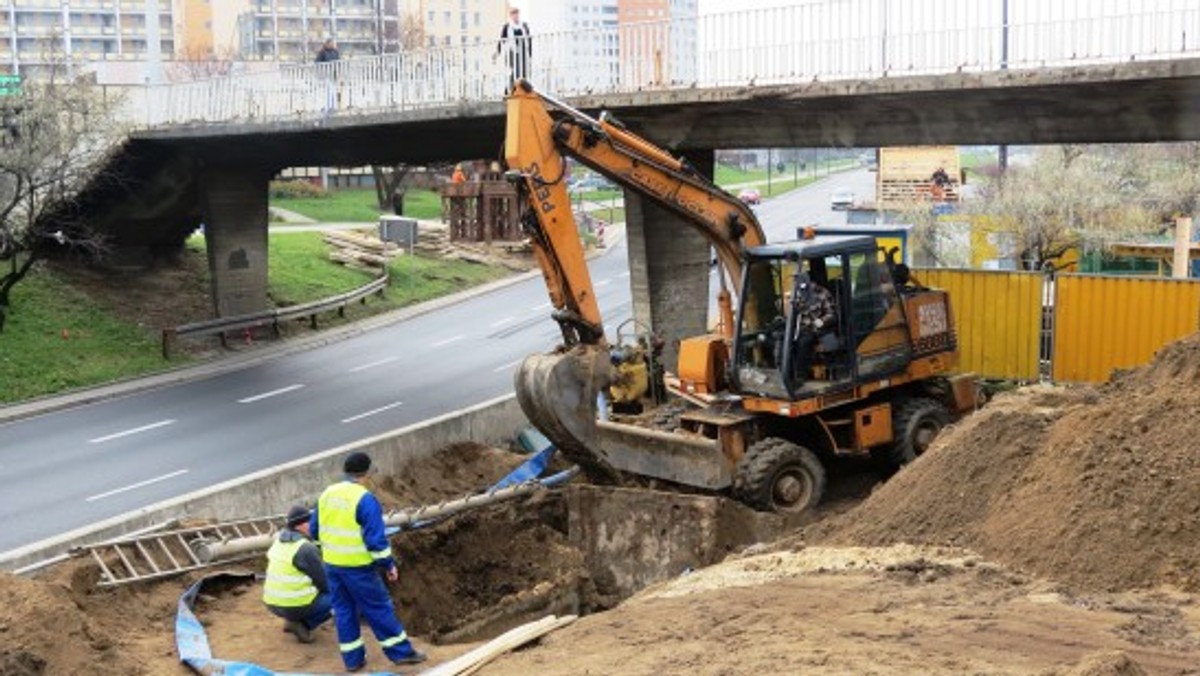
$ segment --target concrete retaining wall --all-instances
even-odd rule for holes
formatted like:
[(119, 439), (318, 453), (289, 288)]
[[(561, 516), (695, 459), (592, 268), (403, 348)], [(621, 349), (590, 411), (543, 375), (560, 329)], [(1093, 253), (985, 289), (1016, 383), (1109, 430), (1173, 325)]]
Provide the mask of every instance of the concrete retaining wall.
[(369, 453), (382, 474), (396, 474), (405, 464), (422, 459), (450, 444), (467, 441), (499, 445), (509, 445), (520, 427), (528, 424), (513, 395), (500, 398), (355, 443), (326, 451), (134, 511), (46, 540), (7, 552), (0, 560), (0, 570), (14, 571), (67, 553), (72, 547), (100, 542), (182, 518), (228, 520), (282, 514), (294, 502), (314, 503), (322, 489), (340, 476), (344, 456), (355, 449)]
[(587, 485), (574, 485), (567, 488), (570, 542), (584, 553), (585, 562), (600, 594), (623, 599), (650, 585), (720, 561), (731, 552), (753, 543), (774, 539), (784, 526), (782, 520), (775, 515), (756, 512), (745, 506), (721, 497), (656, 491), (604, 488)]

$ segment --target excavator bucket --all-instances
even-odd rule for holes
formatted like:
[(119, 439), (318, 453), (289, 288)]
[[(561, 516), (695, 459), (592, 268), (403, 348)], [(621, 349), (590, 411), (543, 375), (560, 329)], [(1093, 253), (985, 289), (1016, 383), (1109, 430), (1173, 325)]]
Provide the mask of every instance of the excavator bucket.
[(607, 348), (594, 345), (578, 345), (564, 352), (531, 355), (524, 360), (514, 375), (516, 396), (528, 420), (552, 441), (564, 456), (581, 467), (594, 482), (619, 483), (619, 474), (600, 449), (597, 437), (597, 396), (611, 382), (612, 372)]

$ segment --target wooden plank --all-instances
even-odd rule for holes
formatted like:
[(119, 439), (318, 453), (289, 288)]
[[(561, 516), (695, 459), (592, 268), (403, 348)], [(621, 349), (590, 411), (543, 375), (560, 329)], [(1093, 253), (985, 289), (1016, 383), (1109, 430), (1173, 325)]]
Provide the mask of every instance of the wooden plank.
[(550, 615), (539, 620), (525, 624), (501, 635), (489, 642), (454, 659), (427, 670), (420, 672), (420, 676), (465, 676), (476, 672), (488, 662), (505, 653), (515, 649), (575, 621), (578, 616), (570, 615), (561, 617)]

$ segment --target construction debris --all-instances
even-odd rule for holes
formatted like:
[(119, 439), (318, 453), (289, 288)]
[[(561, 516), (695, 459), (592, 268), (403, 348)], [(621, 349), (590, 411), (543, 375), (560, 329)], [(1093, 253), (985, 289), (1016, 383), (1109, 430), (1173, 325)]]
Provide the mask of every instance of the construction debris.
[(323, 234), (323, 241), (333, 247), (330, 253), (330, 259), (347, 266), (379, 272), (385, 268), (390, 260), (404, 253), (396, 243), (382, 241), (376, 234), (353, 231), (328, 231)]

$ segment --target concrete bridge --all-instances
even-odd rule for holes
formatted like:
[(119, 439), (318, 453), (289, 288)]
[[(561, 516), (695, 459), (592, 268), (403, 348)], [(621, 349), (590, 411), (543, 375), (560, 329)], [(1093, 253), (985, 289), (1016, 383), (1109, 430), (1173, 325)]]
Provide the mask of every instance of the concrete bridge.
[[(1075, 16), (1015, 23), (959, 11), (960, 25), (942, 25), (935, 30), (868, 13), (829, 34), (845, 9), (879, 5), (854, 1), (821, 3), (627, 27), (613, 37), (623, 45), (614, 77), (606, 81), (580, 77), (584, 67), (569, 58), (569, 46), (593, 35), (567, 34), (538, 37), (537, 54), (551, 54), (529, 76), (584, 110), (609, 110), (634, 130), (712, 170), (714, 149), (780, 147), (867, 147), (930, 144), (1039, 144), (1200, 140), (1200, 8)], [(202, 222), (206, 227), (216, 313), (225, 316), (260, 310), (266, 301), (267, 182), (288, 166), (354, 166), (499, 157), (503, 140), (503, 90), (508, 73), (483, 66), (494, 44), (302, 66), (143, 90), (138, 110), (147, 114), (112, 165), (123, 181), (90, 191), (80, 204), (125, 249), (176, 248)], [(708, 246), (670, 214), (632, 195), (626, 196), (634, 303), (641, 320), (680, 335), (702, 332), (704, 319), (647, 291), (671, 287), (676, 295), (707, 290)], [(678, 66), (666, 46), (681, 33), (696, 37), (696, 58)], [(713, 40), (740, 36), (736, 46)]]

